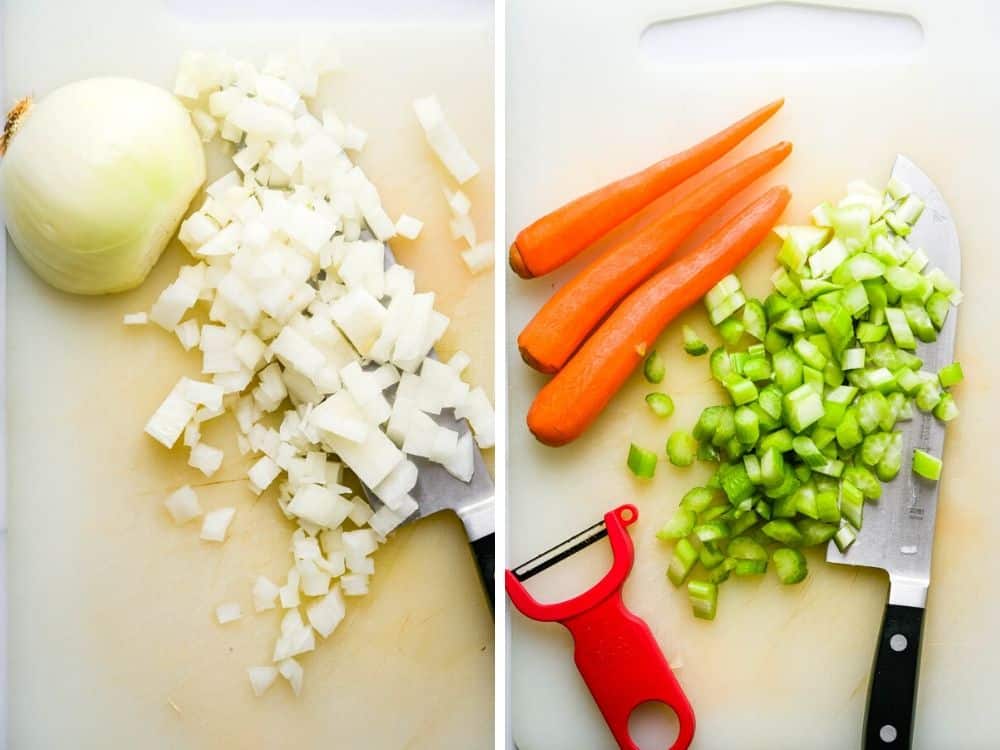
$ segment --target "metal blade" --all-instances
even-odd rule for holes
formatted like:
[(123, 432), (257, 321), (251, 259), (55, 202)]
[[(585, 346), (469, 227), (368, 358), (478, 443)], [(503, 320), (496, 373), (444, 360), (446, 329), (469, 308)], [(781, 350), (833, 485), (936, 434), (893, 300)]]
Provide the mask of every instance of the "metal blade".
[[(939, 483), (925, 480), (911, 471), (913, 450), (919, 448), (935, 456), (943, 457), (945, 425), (932, 415), (915, 410), (913, 421), (898, 423), (897, 428), (903, 432), (903, 462), (899, 475), (884, 486), (880, 501), (865, 504), (863, 526), (855, 542), (844, 554), (830, 541), (827, 552), (827, 562), (882, 568), (890, 574), (890, 603), (918, 607), (924, 607), (929, 581)], [(930, 259), (930, 266), (940, 267), (956, 284), (960, 283), (961, 261), (959, 241), (951, 213), (933, 182), (908, 158), (898, 154), (891, 174), (905, 183), (925, 201), (925, 208), (907, 240), (914, 247), (923, 249)], [(924, 370), (935, 372), (953, 360), (956, 333), (957, 309), (952, 307), (936, 342), (920, 345), (917, 353), (924, 361)]]
[[(418, 511), (407, 519), (404, 524), (443, 511), (454, 511), (463, 522), (470, 542), (475, 541), (494, 532), (494, 484), (478, 446), (474, 446), (474, 472), (469, 482), (464, 482), (448, 473), (442, 465), (417, 457), (409, 457), (418, 467), (417, 484), (410, 493), (419, 505)], [(444, 409), (440, 415), (430, 415), (437, 424), (457, 432), (460, 437), (471, 430), (467, 422), (455, 418), (452, 409)], [(395, 264), (395, 258), (388, 245), (384, 245), (386, 269)], [(382, 504), (368, 487), (364, 488), (368, 501), (377, 508)], [(395, 385), (385, 393), (390, 403), (395, 397)]]

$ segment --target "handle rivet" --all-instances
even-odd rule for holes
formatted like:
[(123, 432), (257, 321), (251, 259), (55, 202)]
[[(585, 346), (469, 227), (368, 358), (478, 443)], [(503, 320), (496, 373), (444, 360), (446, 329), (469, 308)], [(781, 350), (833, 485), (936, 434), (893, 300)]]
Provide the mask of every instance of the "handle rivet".
[(901, 652), (905, 650), (908, 644), (908, 641), (905, 635), (901, 634), (895, 634), (890, 639), (889, 644), (892, 650), (896, 652)]
[(897, 737), (897, 731), (895, 727), (891, 725), (883, 725), (879, 731), (879, 736), (882, 741), (886, 743), (892, 743)]

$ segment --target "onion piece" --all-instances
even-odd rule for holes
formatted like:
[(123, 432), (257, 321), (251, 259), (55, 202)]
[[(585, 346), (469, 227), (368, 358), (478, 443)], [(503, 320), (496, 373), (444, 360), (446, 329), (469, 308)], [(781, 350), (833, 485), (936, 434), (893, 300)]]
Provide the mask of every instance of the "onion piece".
[(216, 611), (216, 617), (219, 624), (224, 624), (241, 619), (242, 613), (239, 603), (233, 602), (227, 602), (217, 606)]
[(248, 676), (255, 696), (260, 697), (267, 691), (274, 682), (279, 673), (279, 669), (272, 666), (260, 666), (248, 668)]
[(476, 274), (493, 267), (495, 255), (492, 242), (484, 242), (473, 247), (461, 253), (462, 259), (473, 274)]
[(139, 312), (135, 313), (128, 313), (123, 316), (123, 324), (127, 326), (135, 326), (146, 325), (149, 321), (148, 314), (145, 312)]
[(182, 525), (202, 515), (203, 512), (195, 492), (189, 485), (184, 485), (166, 498), (164, 504), (175, 524)]
[(289, 682), (293, 692), (297, 697), (301, 693), (303, 682), (304, 671), (295, 659), (291, 658), (287, 658), (278, 663), (278, 672)]
[(228, 507), (215, 510), (206, 514), (203, 521), (200, 538), (206, 541), (220, 542), (224, 542), (230, 525), (234, 517), (236, 512), (235, 508)]
[(255, 611), (260, 612), (275, 608), (279, 592), (279, 587), (264, 576), (258, 576), (255, 582), (252, 590), (252, 594)]
[(452, 128), (447, 122), (440, 104), (436, 97), (432, 96), (415, 100), (412, 105), (429, 144), (444, 165), (461, 185), (479, 173), (479, 167), (469, 154)]
[(421, 232), (423, 227), (423, 222), (415, 218), (404, 213), (399, 218), (396, 223), (396, 233), (405, 238), (411, 240), (415, 240)]

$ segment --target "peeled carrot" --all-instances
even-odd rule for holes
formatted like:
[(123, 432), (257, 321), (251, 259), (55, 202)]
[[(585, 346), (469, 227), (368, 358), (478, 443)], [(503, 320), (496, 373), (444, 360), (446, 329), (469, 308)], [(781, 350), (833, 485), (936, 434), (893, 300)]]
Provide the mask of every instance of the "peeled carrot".
[(541, 218), (520, 232), (510, 249), (510, 266), (519, 275), (528, 278), (544, 275), (566, 263), (595, 241), (663, 194), (716, 161), (732, 149), (769, 119), (783, 105), (784, 99), (779, 99), (754, 112), (734, 124), (686, 150), (671, 156), (637, 173), (597, 189), (570, 202)]
[(541, 443), (553, 446), (566, 444), (582, 434), (636, 368), (665, 326), (680, 313), (702, 297), (763, 241), (790, 200), (790, 190), (783, 186), (773, 188), (745, 208), (688, 256), (660, 271), (625, 299), (558, 374), (539, 391), (527, 415), (529, 429)]
[(518, 345), (523, 359), (532, 367), (546, 373), (557, 372), (612, 307), (653, 273), (700, 224), (727, 201), (785, 159), (792, 147), (790, 143), (782, 142), (726, 170), (667, 209), (648, 226), (602, 254), (552, 296), (518, 336)]

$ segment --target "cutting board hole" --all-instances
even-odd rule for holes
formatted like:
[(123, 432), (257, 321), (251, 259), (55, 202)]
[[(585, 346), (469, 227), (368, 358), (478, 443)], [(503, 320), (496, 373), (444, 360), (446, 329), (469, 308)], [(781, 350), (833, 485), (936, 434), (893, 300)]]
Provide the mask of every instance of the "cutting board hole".
[(672, 746), (679, 733), (679, 722), (676, 714), (667, 704), (657, 701), (647, 701), (636, 707), (629, 716), (628, 731), (633, 741), (640, 750), (663, 750)]
[(659, 21), (645, 28), (640, 37), (640, 50), (659, 63), (680, 65), (734, 62), (764, 62), (841, 61), (856, 64), (860, 61), (903, 61), (912, 59), (924, 44), (924, 33), (921, 25), (913, 15), (781, 2)]
[(258, 0), (165, 0), (167, 8), (177, 16), (199, 21), (232, 22), (234, 18), (241, 21), (274, 20), (293, 22), (297, 19), (325, 19), (339, 23), (360, 22), (394, 22), (398, 23), (474, 21), (493, 18), (493, 0), (368, 0), (361, 2), (352, 0)]

